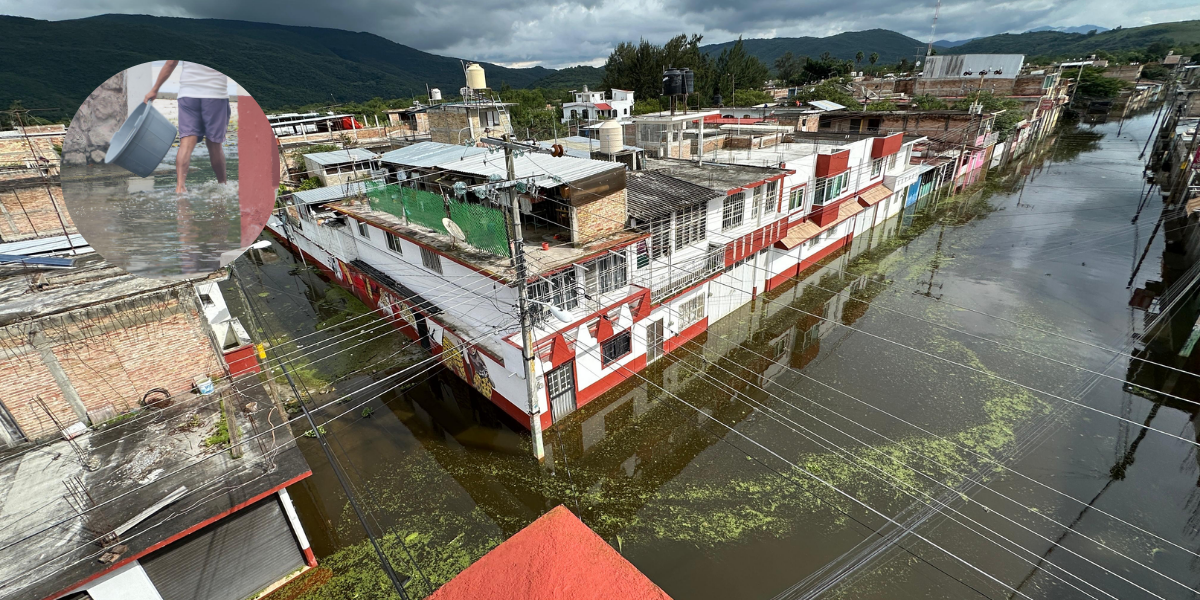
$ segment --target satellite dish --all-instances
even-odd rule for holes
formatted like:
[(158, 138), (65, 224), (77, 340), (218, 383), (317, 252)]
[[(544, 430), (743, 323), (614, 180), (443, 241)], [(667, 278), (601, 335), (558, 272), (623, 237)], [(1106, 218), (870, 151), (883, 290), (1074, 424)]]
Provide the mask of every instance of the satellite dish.
[(465, 234), (462, 230), (456, 223), (449, 218), (443, 218), (442, 221), (443, 226), (456, 241), (466, 243), (466, 238)]

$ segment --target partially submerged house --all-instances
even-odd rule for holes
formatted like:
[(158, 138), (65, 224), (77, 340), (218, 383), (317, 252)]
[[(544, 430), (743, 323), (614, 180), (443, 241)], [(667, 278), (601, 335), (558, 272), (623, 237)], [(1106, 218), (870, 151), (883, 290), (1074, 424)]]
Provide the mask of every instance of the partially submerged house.
[[(293, 202), (271, 228), (371, 306), (376, 307), (521, 424), (529, 427), (531, 412), (539, 415), (541, 428), (551, 425), (707, 329), (711, 324), (904, 210), (926, 167), (913, 162), (914, 145), (925, 138), (897, 134), (818, 143), (795, 143), (788, 138), (688, 160), (647, 158), (641, 169), (631, 169), (603, 152), (583, 158), (545, 154), (532, 147), (513, 156), (517, 180), (508, 182), (504, 154), (494, 148), (423, 142), (384, 154), (379, 160), (387, 174), (355, 196), (336, 191), (327, 202)], [(524, 227), (527, 281), (534, 303), (537, 395), (532, 405), (525, 391), (509, 224), (509, 189), (515, 189)], [(706, 114), (648, 116), (658, 133), (673, 133), (660, 147), (664, 155), (693, 145), (681, 135)]]

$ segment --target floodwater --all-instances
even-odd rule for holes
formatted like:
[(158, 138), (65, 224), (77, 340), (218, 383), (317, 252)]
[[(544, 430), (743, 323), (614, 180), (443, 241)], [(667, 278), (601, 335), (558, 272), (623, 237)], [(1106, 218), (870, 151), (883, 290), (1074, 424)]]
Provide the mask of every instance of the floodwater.
[(186, 194), (176, 194), (175, 158), (178, 147), (172, 147), (154, 174), (146, 178), (138, 178), (116, 165), (89, 165), (85, 167), (64, 167), (62, 179), (64, 199), (73, 221), (84, 238), (106, 259), (133, 274), (154, 279), (179, 279), (198, 274), (207, 274), (222, 266), (222, 254), (237, 250), (241, 245), (240, 210), (237, 181), (238, 163), (236, 133), (230, 131), (224, 145), (228, 180), (225, 185), (217, 182), (205, 144), (198, 144), (191, 157)]
[[(919, 203), (816, 268), (711, 326), (705, 334), (567, 418), (546, 434), (547, 468), (537, 468), (520, 427), (456, 377), (426, 366), (410, 341), (395, 333), (356, 347), (342, 339), (373, 320), (279, 246), (238, 262), (255, 304), (271, 307), (261, 329), (287, 333), (290, 349), (343, 348), (333, 361), (301, 364), (323, 393), (313, 397), (317, 408), (353, 391), (351, 398), (314, 411), (397, 571), (411, 576), (409, 595), (422, 598), (491, 548), (557, 504), (564, 504), (673, 598), (1191, 598), (1200, 580), (1195, 405), (1124, 386), (1136, 333), (1146, 345), (1144, 313), (1129, 308), (1127, 282), (1149, 240), (1149, 255), (1134, 278), (1134, 288), (1160, 276), (1163, 241), (1149, 236), (1162, 208), (1156, 191), (1133, 224), (1142, 191), (1140, 152), (1155, 116), (1143, 113), (1121, 123), (1064, 128), (965, 195)], [(316, 440), (301, 437), (314, 476), (291, 491), (322, 567), (287, 597), (390, 597), (380, 568)], [(1195, 377), (1168, 370), (1137, 377), (1145, 385), (1195, 399)], [(353, 373), (379, 356), (393, 361), (379, 373)], [(1196, 318), (1190, 302), (1179, 319)]]

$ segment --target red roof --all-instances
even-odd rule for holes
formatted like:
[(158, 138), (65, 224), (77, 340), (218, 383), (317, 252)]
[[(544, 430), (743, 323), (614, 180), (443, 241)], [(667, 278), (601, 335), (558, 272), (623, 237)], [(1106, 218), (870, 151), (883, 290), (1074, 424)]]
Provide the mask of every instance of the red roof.
[(612, 110), (611, 106), (609, 104), (605, 103), (596, 103), (595, 108), (599, 110)]
[(670, 600), (670, 597), (584, 524), (565, 507), (560, 505), (539, 518), (485, 555), (430, 596), (430, 600), (531, 600), (568, 599), (576, 600), (641, 599)]

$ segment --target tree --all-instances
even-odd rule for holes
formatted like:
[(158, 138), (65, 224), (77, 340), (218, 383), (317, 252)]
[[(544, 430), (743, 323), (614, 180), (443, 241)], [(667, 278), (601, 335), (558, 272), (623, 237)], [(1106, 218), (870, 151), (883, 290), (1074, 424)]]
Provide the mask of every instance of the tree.
[(774, 67), (778, 78), (786, 84), (792, 84), (797, 80), (802, 70), (801, 62), (796, 59), (789, 50), (774, 60)]
[(864, 58), (864, 54), (861, 50), (856, 53), (855, 58), (855, 63), (856, 65), (861, 64)]
[(896, 111), (900, 109), (895, 103), (889, 100), (881, 100), (879, 101), (872, 102), (867, 105), (866, 110), (871, 111)]
[(739, 88), (750, 89), (758, 89), (762, 87), (770, 75), (769, 69), (759, 58), (746, 52), (743, 41), (740, 37), (733, 45), (722, 50), (715, 63), (714, 71), (716, 79), (716, 84), (722, 96), (731, 97), (735, 89)]
[(1077, 88), (1077, 95), (1093, 98), (1113, 98), (1123, 89), (1133, 84), (1119, 79), (1104, 76), (1102, 69), (1090, 66), (1083, 68)]
[[(631, 90), (635, 92), (635, 98), (649, 100), (658, 98), (662, 91), (662, 71), (664, 67), (688, 68), (694, 72), (694, 89), (701, 95), (710, 93), (715, 83), (712, 59), (698, 49), (703, 36), (680, 34), (660, 47), (643, 39), (637, 44), (622, 42), (616, 46), (606, 61), (602, 87)], [(760, 60), (764, 74), (761, 79), (766, 80), (768, 72)]]
[(910, 105), (920, 110), (944, 110), (949, 108), (949, 105), (942, 99), (930, 94), (923, 94), (912, 98)]
[(827, 81), (810, 87), (806, 87), (798, 92), (793, 99), (799, 102), (810, 102), (816, 100), (828, 100), (842, 105), (848, 107), (855, 107), (860, 106), (859, 102), (841, 87), (831, 82)]
[(879, 58), (878, 52), (872, 52), (868, 59), (869, 64), (873, 66), (875, 65)]

